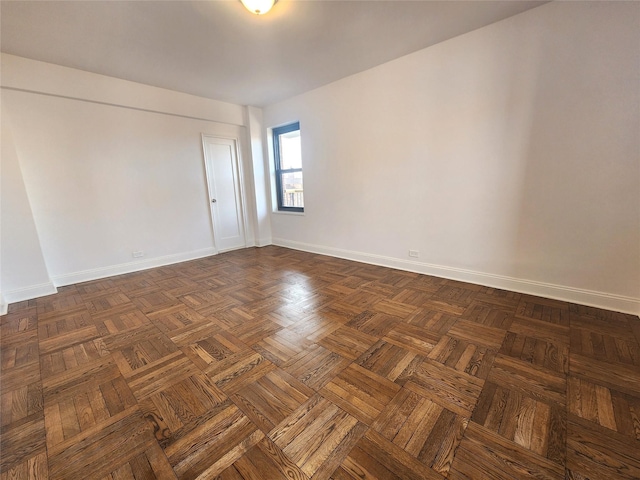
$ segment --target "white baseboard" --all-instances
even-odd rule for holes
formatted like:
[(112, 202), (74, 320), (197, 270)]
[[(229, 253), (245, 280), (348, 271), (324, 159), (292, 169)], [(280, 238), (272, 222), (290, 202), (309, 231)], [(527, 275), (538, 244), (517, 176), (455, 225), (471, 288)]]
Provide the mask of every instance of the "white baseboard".
[(63, 275), (55, 276), (51, 279), (56, 286), (62, 286), (85, 282), (107, 277), (129, 273), (192, 260), (209, 256), (216, 254), (218, 252), (212, 247), (208, 248), (182, 253), (152, 258), (105, 267), (81, 271)]
[[(640, 299), (636, 298), (510, 277), (389, 257), (378, 255), (292, 241), (279, 238), (261, 239), (256, 244), (261, 247), (272, 244), (284, 247), (408, 271), (508, 290), (626, 313), (640, 316)], [(210, 256), (216, 253), (214, 247), (199, 250), (94, 269), (53, 277), (52, 281), (6, 292), (0, 293), (0, 314), (5, 315), (9, 304), (57, 293), (57, 286), (63, 286), (172, 264)]]
[(272, 244), (272, 239), (270, 238), (263, 238), (261, 239), (257, 239), (256, 244), (257, 247), (262, 247), (267, 246)]
[(53, 294), (57, 293), (57, 288), (51, 281), (43, 283), (29, 286), (18, 289), (3, 292), (2, 297), (2, 302), (1, 306), (2, 310), (2, 314), (6, 314), (6, 310), (9, 304)]
[(620, 312), (636, 315), (640, 315), (640, 298), (636, 298), (558, 285), (463, 269), (395, 258), (372, 254), (292, 241), (280, 238), (273, 238), (274, 245), (377, 265), (444, 278), (461, 281), (533, 295)]
[(8, 310), (8, 305), (5, 300), (3, 295), (0, 291), (0, 315), (6, 315)]

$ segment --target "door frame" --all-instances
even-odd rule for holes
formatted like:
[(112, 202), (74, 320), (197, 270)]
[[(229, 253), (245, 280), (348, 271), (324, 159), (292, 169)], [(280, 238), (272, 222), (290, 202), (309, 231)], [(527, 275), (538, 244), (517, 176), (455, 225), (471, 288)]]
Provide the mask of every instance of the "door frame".
[(206, 142), (208, 138), (213, 139), (232, 141), (236, 160), (235, 165), (237, 174), (238, 188), (240, 198), (239, 199), (241, 206), (240, 211), (241, 217), (241, 223), (244, 233), (244, 246), (239, 248), (247, 248), (248, 243), (247, 239), (248, 223), (245, 187), (245, 180), (243, 168), (243, 161), (240, 149), (240, 140), (238, 137), (201, 133), (202, 146), (203, 150), (203, 161), (205, 168), (206, 178), (207, 200), (210, 217), (210, 224), (211, 228), (215, 254), (227, 252), (235, 249), (226, 249), (220, 250), (216, 243), (216, 235), (213, 216), (213, 211), (210, 186), (215, 175), (210, 170), (207, 160), (207, 151)]

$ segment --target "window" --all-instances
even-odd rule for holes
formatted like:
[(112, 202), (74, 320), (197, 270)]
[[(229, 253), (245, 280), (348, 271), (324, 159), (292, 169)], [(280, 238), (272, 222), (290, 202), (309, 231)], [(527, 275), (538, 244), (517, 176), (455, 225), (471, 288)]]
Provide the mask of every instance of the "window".
[(273, 141), (278, 209), (280, 211), (304, 212), (303, 188), (303, 179), (301, 155), (301, 140), (299, 122), (298, 122), (273, 129)]

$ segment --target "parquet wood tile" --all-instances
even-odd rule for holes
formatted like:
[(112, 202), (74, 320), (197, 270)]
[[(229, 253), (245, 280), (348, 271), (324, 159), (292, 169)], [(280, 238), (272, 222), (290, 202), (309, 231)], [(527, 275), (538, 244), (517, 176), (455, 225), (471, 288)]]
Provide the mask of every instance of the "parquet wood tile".
[(490, 371), (487, 380), (508, 388), (516, 389), (525, 395), (547, 402), (554, 402), (564, 406), (566, 402), (566, 375), (549, 370), (502, 354), (498, 354)]
[(559, 325), (568, 326), (570, 316), (568, 303), (565, 302), (526, 295), (523, 295), (516, 309), (515, 315), (520, 318), (538, 320), (545, 322)]
[(553, 403), (549, 403), (527, 396), (518, 390), (500, 386), (489, 382), (483, 390), (471, 420), (475, 423), (500, 436), (540, 456), (564, 466), (564, 449), (566, 438), (566, 413), (563, 406)]
[(41, 382), (34, 382), (30, 384), (21, 386), (12, 390), (2, 393), (0, 403), (0, 420), (2, 426), (15, 424), (35, 415), (42, 411), (43, 407), (42, 387)]
[(178, 297), (182, 295), (187, 295), (191, 293), (199, 287), (199, 284), (190, 278), (177, 275), (176, 276), (155, 281), (155, 285), (161, 290), (166, 292), (173, 296)]
[(444, 285), (449, 281), (442, 278), (424, 275), (418, 275), (411, 280), (405, 287), (424, 292), (428, 294), (432, 294), (436, 292)]
[(444, 335), (428, 355), (429, 359), (440, 363), (483, 380), (487, 377), (495, 359), (496, 351), (493, 349), (479, 345), (470, 341)]
[(570, 377), (568, 385), (568, 412), (571, 414), (640, 441), (640, 398), (632, 396), (580, 378)]
[(567, 478), (602, 479), (613, 479), (628, 480), (640, 478), (640, 441), (634, 440), (593, 423), (569, 414), (567, 425)]
[(354, 360), (371, 347), (377, 341), (377, 337), (368, 334), (346, 326), (341, 326), (320, 340), (319, 344), (344, 358)]
[(431, 332), (423, 328), (404, 322), (396, 322), (393, 327), (383, 338), (387, 342), (420, 355), (428, 355), (439, 341), (441, 337), (439, 334)]
[[(121, 333), (130, 330), (136, 329), (140, 327), (150, 325), (152, 321), (139, 310), (135, 309), (128, 309), (127, 311), (119, 313), (102, 316), (98, 318), (94, 318), (94, 322), (101, 336), (106, 336), (112, 334)], [(164, 324), (157, 322), (156, 325), (159, 328)]]
[(263, 432), (268, 433), (302, 404), (315, 394), (315, 391), (282, 370), (275, 370), (268, 373), (254, 382), (241, 389), (230, 397), (240, 408)]
[(639, 317), (635, 315), (619, 312), (609, 310), (605, 310), (595, 307), (585, 305), (573, 304), (569, 304), (568, 309), (571, 314), (573, 314), (572, 318), (578, 317), (591, 319), (595, 319), (619, 322), (619, 323), (624, 324), (628, 322), (638, 321)]
[(255, 480), (267, 479), (278, 480), (309, 480), (308, 476), (280, 450), (281, 449), (267, 438), (264, 438), (217, 477), (220, 480), (242, 480), (246, 479)]
[(383, 273), (382, 278), (379, 278), (380, 272), (376, 272), (374, 268), (370, 270), (372, 276), (370, 278), (375, 278), (380, 284), (389, 285), (401, 289), (407, 286), (419, 276), (418, 274), (411, 272), (393, 269), (388, 269)]
[(38, 354), (37, 337), (34, 331), (28, 331), (21, 334), (14, 335), (9, 338), (2, 338), (1, 352), (3, 376), (0, 385), (0, 395), (32, 383), (37, 382), (41, 379), (37, 356)]
[(320, 390), (320, 394), (342, 408), (363, 423), (370, 425), (391, 400), (400, 387), (396, 384), (356, 364), (351, 364)]
[(477, 292), (475, 296), (475, 301), (490, 305), (499, 308), (503, 308), (511, 313), (518, 305), (521, 298), (522, 294), (515, 292), (489, 287), (481, 287)]
[(117, 308), (123, 309), (131, 306), (131, 301), (127, 295), (119, 291), (115, 291), (106, 295), (91, 298), (85, 303), (90, 313), (94, 314), (98, 314), (105, 311)]
[(213, 478), (231, 465), (265, 436), (232, 402), (228, 401), (218, 405), (208, 411), (206, 416), (198, 421), (192, 428), (179, 430), (164, 447), (164, 451), (178, 478)]
[(235, 307), (222, 310), (216, 312), (214, 316), (215, 320), (224, 328), (231, 329), (229, 328), (241, 327), (242, 325), (255, 319), (256, 317), (248, 311)]
[(26, 307), (20, 310), (13, 307), (17, 304), (11, 304), (12, 312), (0, 317), (0, 341), (4, 342), (8, 338), (16, 334), (31, 331), (37, 331), (38, 327), (38, 317), (35, 307)]
[(275, 310), (263, 316), (263, 318), (267, 319), (279, 325), (284, 328), (289, 327), (294, 325), (307, 315), (297, 308), (296, 308), (294, 304), (286, 305), (281, 305)]
[(394, 300), (382, 299), (370, 308), (373, 311), (389, 315), (400, 319), (404, 319), (408, 317), (417, 311), (417, 307), (403, 303)]
[(504, 329), (508, 329), (511, 325), (514, 319), (512, 312), (505, 308), (499, 308), (499, 306), (490, 305), (476, 300), (470, 304), (462, 316), (466, 319), (490, 327)]
[(405, 320), (408, 323), (422, 328), (431, 333), (441, 336), (447, 333), (451, 327), (455, 324), (459, 317), (448, 314), (440, 311), (425, 308), (421, 309)]
[(477, 292), (483, 288), (479, 286), (451, 280), (442, 285), (434, 294), (432, 297), (433, 300), (439, 300), (453, 303), (451, 304), (465, 305), (469, 306), (475, 297)]
[(48, 464), (46, 452), (41, 453), (25, 459), (21, 462), (8, 469), (0, 474), (0, 480), (23, 479), (29, 480), (46, 479), (48, 478)]
[[(222, 324), (212, 319), (209, 320), (191, 324), (171, 331), (166, 334), (174, 344), (181, 347), (188, 346), (227, 331), (222, 325)], [(246, 345), (242, 344), (244, 349)]]
[(38, 319), (41, 320), (70, 313), (74, 310), (85, 309), (84, 301), (77, 291), (75, 286), (71, 286), (64, 289), (59, 289), (57, 294), (39, 298), (35, 300), (37, 308)]
[(573, 323), (577, 324), (571, 331), (571, 352), (609, 363), (640, 367), (640, 346), (633, 334), (631, 327), (625, 323), (621, 325), (600, 320), (592, 320), (588, 322), (576, 319)]
[(136, 398), (140, 401), (149, 396), (159, 392), (176, 383), (180, 382), (185, 378), (200, 373), (200, 371), (180, 350), (147, 364), (137, 369), (126, 372), (125, 377), (126, 381)]
[(41, 355), (40, 362), (41, 375), (43, 379), (48, 378), (54, 375), (109, 355), (109, 352), (103, 338), (97, 338), (93, 340), (49, 353)]
[(415, 352), (406, 350), (392, 343), (381, 340), (373, 345), (356, 360), (356, 364), (391, 381), (395, 381), (414, 360), (417, 355)]
[[(114, 285), (122, 291), (125, 291), (132, 298), (160, 290), (152, 280), (151, 275), (146, 275), (146, 272), (136, 272), (138, 273), (133, 273), (112, 277)], [(79, 287), (80, 288), (85, 284), (80, 284)], [(90, 284), (94, 282), (87, 282)]]
[(320, 294), (316, 294), (296, 302), (293, 304), (299, 309), (306, 314), (314, 313), (317, 310), (330, 304), (335, 298), (333, 295)]
[(426, 465), (442, 475), (447, 476), (456, 449), (461, 441), (469, 419), (457, 415), (437, 404), (407, 389), (402, 389), (377, 418), (372, 427), (376, 431)]
[(315, 314), (305, 315), (304, 320), (286, 328), (295, 335), (304, 338), (310, 342), (316, 343), (340, 327), (340, 323), (334, 321), (321, 315)]
[(303, 404), (271, 431), (269, 436), (285, 455), (293, 461), (309, 478), (327, 478), (345, 456), (353, 445), (365, 431), (366, 427), (355, 418), (328, 400), (316, 395)]
[(437, 291), (439, 286), (428, 291), (418, 288), (406, 288), (401, 291), (393, 297), (394, 301), (402, 304), (409, 305), (415, 307), (419, 307), (423, 306), (426, 301)]
[(382, 479), (425, 480), (442, 480), (444, 477), (427, 467), (403, 449), (390, 442), (373, 430), (369, 430), (365, 436), (354, 447), (336, 473), (333, 478), (338, 479), (359, 479), (363, 478)]
[[(101, 424), (99, 428), (91, 429), (79, 436), (82, 438), (74, 438), (48, 449), (49, 461), (49, 478), (54, 479), (83, 478), (99, 478), (116, 470), (123, 465), (132, 461), (141, 454), (152, 458), (158, 478), (174, 478), (164, 455), (152, 434), (150, 426), (144, 420), (135, 406), (113, 417), (109, 422)], [(125, 444), (127, 448), (120, 448)]]
[(505, 439), (499, 435), (471, 421), (455, 454), (448, 479), (473, 479), (486, 478), (510, 480), (535, 478), (540, 479), (559, 480), (564, 478), (565, 468), (516, 444)]
[(100, 296), (105, 292), (110, 291), (118, 287), (114, 278), (107, 278), (105, 279), (101, 279), (90, 281), (75, 285), (75, 291), (85, 298), (87, 298), (93, 295)]
[(330, 381), (345, 368), (349, 365), (350, 361), (337, 354), (317, 344), (312, 344), (280, 367), (308, 386), (316, 390), (320, 389)]
[[(601, 311), (602, 315), (587, 313), (580, 315), (570, 307), (570, 321), (572, 330), (587, 330), (605, 335), (610, 335), (623, 338), (629, 338), (632, 334), (634, 319), (631, 315), (617, 314), (614, 312)], [(638, 322), (638, 317), (635, 317), (635, 322)], [(599, 310), (594, 309), (596, 313)]]
[(253, 345), (254, 350), (273, 363), (281, 367), (314, 343), (308, 340), (301, 334), (287, 328), (283, 328), (274, 334), (265, 338)]
[(476, 344), (490, 348), (499, 349), (507, 332), (504, 329), (491, 327), (464, 319), (459, 319), (449, 330), (447, 333), (450, 336), (461, 339), (470, 341)]
[(95, 339), (100, 336), (98, 330), (91, 317), (88, 311), (80, 311), (61, 318), (52, 318), (39, 322), (38, 330), (39, 348), (41, 353), (46, 353), (79, 343), (81, 343)]
[(344, 278), (334, 282), (332, 282), (325, 287), (329, 289), (333, 290), (337, 293), (343, 295), (347, 295), (354, 292), (361, 287), (371, 282), (370, 279), (355, 275), (349, 275)]
[(0, 450), (1, 454), (0, 463), (0, 472), (3, 473), (18, 466), (31, 457), (37, 456), (46, 452), (45, 424), (42, 412), (40, 414), (24, 418), (16, 422), (2, 428), (2, 436), (0, 440)]
[(275, 364), (270, 362), (258, 353), (250, 349), (246, 349), (228, 357), (221, 361), (210, 365), (205, 371), (215, 385), (228, 394), (235, 392), (276, 368)]
[(271, 246), (236, 251), (174, 265), (59, 288), (58, 294), (9, 305), (9, 313), (0, 318), (0, 480), (29, 478), (80, 479), (216, 478), (237, 480), (398, 479), (640, 479), (640, 317), (538, 297)]
[(383, 313), (376, 313), (372, 311), (365, 310), (345, 324), (347, 326), (368, 334), (379, 337), (384, 335), (393, 328), (398, 320), (397, 318)]
[[(141, 321), (133, 325), (128, 327), (129, 328), (152, 322), (161, 331), (171, 338), (171, 333), (177, 330), (187, 327), (206, 322), (208, 319), (196, 311), (184, 305), (176, 305), (176, 306), (165, 309), (155, 313), (152, 313), (147, 316), (140, 311), (136, 312), (135, 317), (139, 317)], [(115, 333), (121, 330), (117, 330), (109, 333)]]
[[(368, 302), (365, 298), (364, 303), (366, 304), (373, 305), (379, 301), (386, 298), (393, 298), (403, 290), (402, 288), (398, 288), (387, 282), (382, 281), (382, 279), (377, 279), (361, 287), (356, 293), (359, 298), (363, 296), (359, 294), (366, 294), (371, 296), (371, 298)], [(351, 302), (349, 297), (349, 303), (356, 305), (357, 303)], [(362, 310), (361, 306), (358, 307)]]
[(437, 298), (433, 298), (428, 300), (423, 304), (423, 308), (434, 311), (441, 312), (454, 316), (458, 318), (465, 312), (468, 307), (467, 303), (458, 304), (455, 300), (450, 300)]
[(67, 440), (71, 440), (82, 432), (93, 430), (99, 425), (126, 410), (136, 406), (136, 401), (123, 377), (119, 376), (114, 379), (70, 396), (53, 399), (47, 399), (44, 411), (47, 434), (47, 447), (51, 449)]
[[(341, 298), (343, 301), (357, 307), (361, 312), (381, 301), (384, 297), (376, 293), (365, 291), (361, 289), (352, 294)], [(371, 285), (369, 290), (372, 290)]]
[(207, 316), (212, 315), (219, 311), (240, 306), (243, 303), (223, 293), (225, 292), (215, 292), (208, 290), (202, 290), (202, 286), (199, 283), (198, 290), (185, 294), (179, 297), (182, 304), (192, 309), (202, 316)]
[(636, 342), (640, 345), (640, 317), (633, 317), (629, 315), (628, 314), (628, 319), (627, 321), (635, 338)]
[(590, 379), (604, 386), (607, 386), (635, 397), (640, 396), (640, 369), (632, 365), (620, 364), (613, 366), (609, 363), (598, 359), (598, 360), (581, 355), (570, 353), (569, 373), (573, 376), (589, 380)]
[(570, 329), (568, 326), (558, 325), (534, 319), (523, 319), (515, 318), (508, 330), (510, 332), (546, 341), (551, 343), (568, 345), (570, 341)]
[(42, 379), (43, 395), (45, 408), (50, 404), (71, 398), (78, 394), (83, 393), (91, 389), (98, 387), (102, 384), (112, 381), (121, 376), (120, 372), (117, 365), (112, 356), (109, 355), (104, 357), (100, 357), (83, 364)]
[(560, 343), (516, 333), (510, 331), (507, 334), (499, 353), (537, 366), (551, 370), (557, 373), (567, 374), (569, 361), (569, 345)]
[(229, 329), (230, 332), (247, 345), (251, 346), (263, 339), (276, 333), (283, 327), (269, 320), (262, 319), (254, 322), (248, 322), (240, 326)]
[(427, 358), (417, 368), (409, 381), (405, 384), (405, 388), (429, 399), (458, 415), (469, 418), (475, 406), (482, 389), (484, 381), (473, 376), (446, 366)]
[[(208, 333), (216, 332), (212, 335), (201, 339), (181, 349), (200, 369), (204, 370), (210, 365), (222, 361), (228, 357), (239, 352), (246, 349), (246, 345), (228, 331), (218, 329), (214, 327), (211, 331), (205, 332)], [(199, 328), (198, 332), (203, 332)], [(202, 335), (198, 335), (198, 338)]]
[(136, 329), (127, 331), (123, 333), (106, 336), (104, 339), (107, 349), (112, 353), (122, 373), (125, 374), (162, 359), (178, 351), (176, 345), (153, 325), (148, 325)]

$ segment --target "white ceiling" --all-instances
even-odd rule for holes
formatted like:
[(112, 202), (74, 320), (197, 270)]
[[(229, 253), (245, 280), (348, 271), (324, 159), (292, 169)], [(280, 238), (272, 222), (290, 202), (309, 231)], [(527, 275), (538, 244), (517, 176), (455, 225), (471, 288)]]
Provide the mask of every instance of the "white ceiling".
[(2, 0), (0, 49), (7, 53), (201, 96), (246, 105), (264, 106), (312, 89), (538, 6), (546, 2), (534, 1), (403, 1), (324, 0), (310, 1), (280, 0), (271, 12), (263, 16), (255, 16), (246, 11), (239, 0), (175, 1), (12, 1)]

